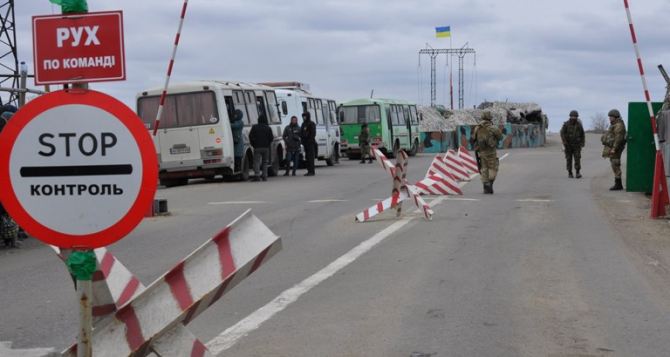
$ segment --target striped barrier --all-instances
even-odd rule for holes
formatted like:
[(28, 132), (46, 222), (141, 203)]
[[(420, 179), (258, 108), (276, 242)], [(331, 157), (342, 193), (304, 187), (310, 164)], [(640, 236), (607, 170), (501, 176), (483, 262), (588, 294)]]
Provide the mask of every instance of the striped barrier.
[(434, 213), (430, 207), (421, 197), (421, 191), (412, 185), (408, 184), (406, 177), (408, 164), (408, 155), (403, 151), (399, 152), (396, 164), (394, 164), (378, 149), (372, 147), (371, 153), (386, 172), (390, 174), (393, 179), (394, 185), (391, 197), (379, 202), (360, 213), (355, 218), (356, 222), (365, 222), (385, 211), (391, 209), (395, 209), (399, 218), (402, 212), (401, 207), (402, 202), (411, 198), (413, 202), (418, 209), (423, 212), (424, 216), (427, 220), (431, 220)]
[(429, 176), (418, 182), (415, 185), (419, 193), (425, 195), (463, 195), (463, 193), (457, 182), (455, 180), (436, 175), (429, 175)]
[(462, 164), (467, 170), (471, 174), (475, 174), (479, 173), (478, 165), (476, 159), (472, 157), (468, 150), (463, 146), (461, 146), (458, 151), (458, 156)]
[[(216, 236), (198, 248), (167, 273), (146, 288), (112, 255), (104, 249), (95, 250), (100, 266), (93, 281), (107, 286), (106, 294), (94, 295), (94, 306), (107, 306), (104, 320), (99, 320), (93, 332), (93, 350), (95, 356), (145, 356), (152, 351), (163, 357), (191, 356), (196, 357), (212, 356), (203, 343), (196, 338), (185, 326), (211, 306), (226, 293), (252, 273), (281, 249), (281, 239), (248, 210)], [(76, 356), (76, 345), (63, 352), (63, 356)], [(59, 252), (62, 259), (67, 253)]]
[(460, 181), (469, 181), (471, 176), (467, 168), (463, 164), (457, 153), (453, 150), (449, 150), (444, 157), (444, 161), (451, 174), (455, 177)]

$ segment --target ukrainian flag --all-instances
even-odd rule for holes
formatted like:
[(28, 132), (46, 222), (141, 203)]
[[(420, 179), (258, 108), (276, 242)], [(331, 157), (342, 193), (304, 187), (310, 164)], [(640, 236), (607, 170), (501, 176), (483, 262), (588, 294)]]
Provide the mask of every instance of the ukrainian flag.
[(450, 26), (447, 26), (443, 27), (436, 27), (436, 37), (439, 38), (447, 38), (451, 37), (451, 35)]

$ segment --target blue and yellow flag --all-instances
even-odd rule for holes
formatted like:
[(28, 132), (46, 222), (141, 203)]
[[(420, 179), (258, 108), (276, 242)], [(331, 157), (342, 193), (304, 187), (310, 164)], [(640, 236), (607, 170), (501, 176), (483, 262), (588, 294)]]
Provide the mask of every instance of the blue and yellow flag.
[(451, 35), (450, 26), (446, 26), (442, 27), (436, 27), (436, 37), (439, 38), (447, 38), (451, 37)]

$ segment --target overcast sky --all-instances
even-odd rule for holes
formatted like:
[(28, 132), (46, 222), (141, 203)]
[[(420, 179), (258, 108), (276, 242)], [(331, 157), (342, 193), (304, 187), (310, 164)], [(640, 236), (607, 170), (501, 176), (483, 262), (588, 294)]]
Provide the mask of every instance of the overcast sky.
[[(558, 129), (571, 109), (577, 109), (588, 126), (593, 114), (617, 107), (625, 113), (628, 102), (643, 99), (622, 0), (503, 1), (483, 0), (359, 0), (353, 1), (307, 0), (190, 0), (172, 82), (194, 79), (222, 79), (254, 82), (294, 80), (310, 83), (314, 94), (342, 101), (369, 96), (373, 88), (377, 97), (391, 97), (429, 103), (429, 58), (423, 57), (419, 65), (418, 50), (429, 44), (435, 48), (449, 48), (449, 39), (435, 39), (435, 26), (451, 26), (453, 46), (459, 47), (466, 43), (477, 51), (476, 66), (473, 56), (465, 59), (465, 104), (471, 106), (485, 100), (532, 101), (541, 105), (550, 118), (552, 130)], [(134, 108), (134, 95), (143, 89), (162, 85), (183, 0), (89, 0), (89, 11), (123, 10), (126, 40), (127, 81), (94, 84), (93, 88), (111, 94)], [(662, 63), (670, 69), (669, 20), (670, 0), (630, 0), (653, 98), (662, 101), (666, 88), (655, 66)], [(32, 64), (30, 16), (57, 13), (61, 10), (46, 0), (21, 0), (15, 2), (20, 59)], [(448, 69), (444, 58), (438, 58), (438, 103), (448, 102)], [(458, 79), (454, 70), (454, 85)]]

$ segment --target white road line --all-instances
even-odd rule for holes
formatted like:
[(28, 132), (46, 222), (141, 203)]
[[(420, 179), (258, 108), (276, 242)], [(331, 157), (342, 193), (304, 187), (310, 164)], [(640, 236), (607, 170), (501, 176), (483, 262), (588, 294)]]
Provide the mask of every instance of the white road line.
[[(403, 218), (361, 243), (325, 267), (301, 282), (286, 290), (267, 304), (252, 313), (214, 338), (206, 344), (211, 353), (215, 356), (230, 348), (242, 338), (258, 328), (264, 323), (296, 301), (303, 295), (344, 268), (355, 261), (380, 243), (415, 219), (424, 216), (415, 215)], [(445, 200), (445, 197), (440, 197), (429, 203), (430, 208), (436, 206)], [(463, 188), (468, 182), (463, 182), (458, 185)], [(471, 179), (476, 178), (479, 174), (474, 174)], [(509, 155), (505, 154), (501, 160)]]
[(307, 202), (310, 203), (324, 203), (341, 202), (347, 202), (347, 200), (331, 199), (324, 199), (322, 200), (312, 200)]
[(475, 202), (482, 201), (479, 199), (467, 198), (451, 197), (447, 197), (446, 200), (449, 201), (460, 201), (471, 202)]
[(519, 202), (540, 203), (544, 203), (553, 202), (553, 200), (545, 199), (518, 199), (515, 201)]
[(210, 202), (207, 204), (212, 205), (242, 205), (259, 204), (263, 204), (268, 203), (270, 202), (262, 201), (226, 201), (222, 202)]

